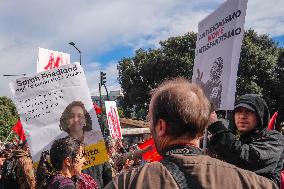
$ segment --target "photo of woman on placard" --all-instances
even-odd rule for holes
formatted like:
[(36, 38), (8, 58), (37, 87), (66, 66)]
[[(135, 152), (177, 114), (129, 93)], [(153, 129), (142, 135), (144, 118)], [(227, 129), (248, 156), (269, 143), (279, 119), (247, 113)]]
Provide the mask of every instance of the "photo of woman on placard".
[(66, 132), (71, 136), (76, 139), (80, 140), (82, 142), (86, 145), (89, 145), (97, 143), (103, 140), (103, 137), (100, 130), (93, 130), (92, 127), (92, 122), (90, 114), (89, 114), (84, 105), (81, 101), (74, 101), (68, 105), (62, 114), (61, 118), (60, 119), (60, 126), (59, 124), (60, 129)]

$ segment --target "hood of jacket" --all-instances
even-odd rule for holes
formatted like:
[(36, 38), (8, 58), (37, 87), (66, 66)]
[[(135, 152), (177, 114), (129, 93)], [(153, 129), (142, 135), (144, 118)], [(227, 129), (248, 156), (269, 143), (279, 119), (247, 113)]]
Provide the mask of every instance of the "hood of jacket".
[(268, 107), (264, 99), (258, 95), (254, 94), (248, 94), (241, 96), (235, 103), (235, 107), (240, 104), (246, 104), (253, 108), (255, 111), (257, 115), (258, 119), (258, 124), (254, 131), (259, 130), (257, 131), (261, 131), (267, 128), (269, 122), (270, 116)]

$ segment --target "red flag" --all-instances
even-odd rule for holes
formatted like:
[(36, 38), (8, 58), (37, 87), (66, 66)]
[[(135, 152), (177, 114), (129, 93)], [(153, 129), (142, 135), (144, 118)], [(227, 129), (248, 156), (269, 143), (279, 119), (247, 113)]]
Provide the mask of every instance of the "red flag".
[(93, 106), (96, 112), (96, 114), (101, 114), (102, 112), (101, 108), (96, 104), (94, 103), (93, 102)]
[(275, 112), (271, 118), (268, 125), (267, 129), (270, 130), (274, 130), (275, 128), (275, 124), (278, 114), (278, 112)]
[(26, 139), (26, 137), (21, 123), (20, 118), (15, 125), (14, 125), (12, 129), (19, 137), (21, 141), (27, 140)]
[(149, 162), (160, 161), (164, 158), (163, 157), (159, 155), (156, 149), (153, 138), (151, 138), (147, 140), (143, 143), (137, 146), (141, 149), (143, 149), (147, 147), (148, 146), (152, 146), (152, 150), (145, 152), (142, 156), (143, 159)]

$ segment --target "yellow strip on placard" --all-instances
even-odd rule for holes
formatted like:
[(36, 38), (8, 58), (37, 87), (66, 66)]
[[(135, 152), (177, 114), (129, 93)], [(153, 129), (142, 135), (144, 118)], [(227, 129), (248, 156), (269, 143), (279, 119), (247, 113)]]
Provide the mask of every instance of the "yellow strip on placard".
[(84, 147), (84, 154), (86, 161), (82, 169), (84, 169), (88, 168), (92, 166), (101, 164), (107, 161), (108, 161), (108, 156), (104, 140), (101, 140), (101, 141), (95, 144), (94, 144), (87, 146)]
[[(84, 147), (84, 156), (86, 160), (82, 169), (84, 169), (88, 168), (92, 166), (101, 164), (109, 160), (107, 159), (109, 158), (107, 152), (104, 140), (101, 140), (101, 141), (95, 144), (94, 144), (87, 146)], [(34, 169), (37, 169), (39, 162), (39, 161), (35, 162), (33, 164)]]
[(33, 168), (36, 170), (39, 164), (39, 161), (33, 163)]

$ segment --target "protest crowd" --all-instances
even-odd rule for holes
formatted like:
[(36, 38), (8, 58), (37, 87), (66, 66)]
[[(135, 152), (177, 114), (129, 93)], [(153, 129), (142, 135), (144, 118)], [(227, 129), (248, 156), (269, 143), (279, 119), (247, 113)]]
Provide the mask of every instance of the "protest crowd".
[[(226, 127), (217, 117), (216, 113), (204, 94), (201, 88), (185, 79), (177, 78), (163, 83), (153, 92), (151, 100), (147, 119), (157, 152), (164, 158), (160, 161), (149, 162), (141, 157), (145, 153), (153, 148), (150, 146), (141, 150), (134, 144), (124, 144), (122, 140), (109, 137), (105, 139), (109, 160), (105, 163), (82, 170), (85, 159), (82, 141), (70, 136), (58, 139), (54, 141), (49, 151), (42, 152), (40, 160), (35, 170), (26, 140), (18, 143), (1, 143), (0, 161), (1, 171), (1, 189), (8, 188), (91, 188), (227, 188), (281, 188), (281, 172), (283, 167), (284, 153), (284, 139), (281, 133), (267, 128), (270, 117), (267, 104), (260, 96), (252, 94), (243, 95), (235, 103), (233, 130)], [(206, 150), (202, 150), (205, 128), (209, 132)]]
[[(223, 16), (210, 15), (200, 22), (192, 79), (176, 76), (167, 78), (151, 88), (146, 121), (150, 138), (145, 137), (137, 142), (129, 142), (122, 133), (115, 101), (105, 101), (105, 113), (98, 107), (93, 104), (81, 64), (69, 64), (53, 67), (55, 53), (52, 52), (47, 66), (31, 77), (20, 78), (10, 84), (14, 99), (20, 119), (12, 129), (18, 136), (14, 142), (0, 141), (0, 189), (143, 189), (284, 189), (284, 139), (280, 125), (276, 127), (275, 116), (270, 117), (269, 102), (264, 101), (265, 97), (255, 94), (244, 94), (235, 99), (235, 93), (238, 56), (240, 52), (246, 6), (246, 1), (226, 1), (217, 11)], [(101, 72), (100, 88), (103, 84), (104, 73)], [(229, 111), (233, 114), (224, 116), (222, 111)], [(233, 2), (236, 10), (232, 12)], [(108, 127), (109, 133), (103, 130)]]

